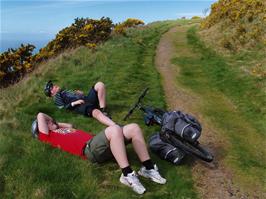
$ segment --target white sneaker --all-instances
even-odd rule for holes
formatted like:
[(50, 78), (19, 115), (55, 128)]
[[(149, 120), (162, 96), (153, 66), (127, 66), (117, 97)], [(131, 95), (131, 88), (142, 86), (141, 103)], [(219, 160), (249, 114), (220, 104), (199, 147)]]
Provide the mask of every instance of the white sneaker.
[(161, 176), (158, 170), (158, 169), (157, 165), (154, 165), (154, 169), (148, 170), (143, 166), (141, 168), (138, 172), (138, 174), (144, 177), (149, 178), (153, 181), (160, 184), (164, 184), (166, 183), (166, 179)]
[(127, 175), (128, 176), (121, 175), (120, 180), (121, 183), (126, 185), (132, 188), (133, 190), (134, 191), (139, 194), (143, 194), (146, 190), (142, 184), (140, 182), (134, 170), (133, 172)]

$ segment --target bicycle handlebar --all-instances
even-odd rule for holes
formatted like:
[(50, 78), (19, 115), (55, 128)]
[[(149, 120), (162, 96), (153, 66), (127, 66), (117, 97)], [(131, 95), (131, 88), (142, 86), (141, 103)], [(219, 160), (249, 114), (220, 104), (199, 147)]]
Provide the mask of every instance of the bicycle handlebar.
[(144, 97), (149, 89), (150, 88), (146, 88), (139, 97), (138, 100), (137, 104), (138, 102), (139, 104)]
[(141, 94), (138, 99), (137, 103), (133, 104), (135, 105), (133, 106), (132, 107), (124, 118), (123, 121), (126, 121), (128, 118), (133, 112), (140, 104), (141, 101), (144, 97), (149, 89), (150, 88), (146, 88)]

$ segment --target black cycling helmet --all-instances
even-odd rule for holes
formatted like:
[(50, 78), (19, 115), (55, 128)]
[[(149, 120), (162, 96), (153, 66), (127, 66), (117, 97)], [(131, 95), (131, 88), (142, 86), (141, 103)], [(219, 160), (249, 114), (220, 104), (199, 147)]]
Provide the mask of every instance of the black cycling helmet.
[(37, 119), (35, 119), (32, 124), (31, 129), (32, 134), (33, 138), (38, 138), (39, 131), (38, 128), (38, 124)]
[(44, 92), (46, 96), (51, 97), (51, 89), (53, 88), (53, 84), (51, 80), (49, 80), (46, 84), (44, 88)]

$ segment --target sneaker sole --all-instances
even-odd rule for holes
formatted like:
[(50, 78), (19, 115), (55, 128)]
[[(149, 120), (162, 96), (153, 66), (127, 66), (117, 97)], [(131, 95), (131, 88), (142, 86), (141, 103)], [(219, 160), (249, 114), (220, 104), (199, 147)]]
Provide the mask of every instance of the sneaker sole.
[(122, 178), (120, 178), (120, 182), (125, 185), (129, 187), (135, 192), (139, 194), (141, 194), (145, 193), (146, 190), (142, 191), (144, 192), (139, 192), (135, 191), (127, 181)]

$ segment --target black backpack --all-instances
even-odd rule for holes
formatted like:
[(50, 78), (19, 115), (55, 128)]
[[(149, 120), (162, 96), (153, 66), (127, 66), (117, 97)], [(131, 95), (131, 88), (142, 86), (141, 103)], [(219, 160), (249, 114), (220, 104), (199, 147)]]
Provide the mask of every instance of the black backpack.
[(153, 152), (161, 158), (161, 159), (166, 160), (176, 165), (180, 164), (182, 159), (184, 158), (185, 154), (183, 151), (177, 148), (166, 142), (162, 141), (161, 137), (159, 132), (152, 134), (148, 141), (149, 148), (150, 148), (152, 152)]
[(181, 137), (190, 142), (194, 142), (200, 137), (202, 128), (200, 124), (196, 118), (188, 114), (183, 113), (180, 111), (173, 111), (171, 112), (167, 112), (163, 115), (162, 126), (161, 131), (164, 132), (169, 131)]

